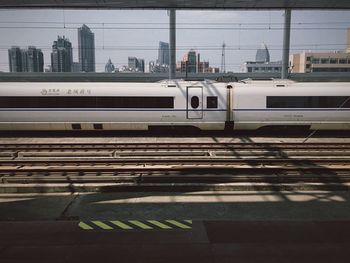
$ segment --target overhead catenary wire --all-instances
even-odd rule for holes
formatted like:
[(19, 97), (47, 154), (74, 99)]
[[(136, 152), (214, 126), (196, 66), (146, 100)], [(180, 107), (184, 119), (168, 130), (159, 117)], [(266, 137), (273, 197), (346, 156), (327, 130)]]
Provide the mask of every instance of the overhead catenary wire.
[[(17, 21), (0, 21), (0, 24), (44, 24), (77, 25), (87, 24), (88, 25), (119, 25), (117, 24), (126, 25), (134, 24), (137, 25), (143, 25), (147, 24), (152, 25), (158, 25), (163, 24), (167, 26), (168, 22), (85, 22), (69, 22), (65, 20), (63, 21), (21, 21), (15, 20)], [(235, 25), (239, 26), (240, 25), (284, 25), (284, 22), (176, 22), (177, 25), (217, 25)], [(321, 25), (340, 24), (349, 25), (350, 21), (329, 21), (325, 22), (299, 22), (291, 23), (291, 25)]]
[[(226, 30), (230, 31), (237, 30), (276, 30), (276, 31), (285, 29), (282, 27), (177, 27), (176, 30)], [(55, 29), (76, 30), (80, 27), (63, 26), (59, 27), (55, 26), (0, 26), (0, 29)], [(90, 27), (91, 30), (169, 30), (169, 27), (105, 27)], [(293, 27), (292, 30), (345, 30), (349, 27), (321, 27), (299, 28)]]
[[(292, 45), (291, 49), (295, 51), (302, 51), (312, 48), (313, 51), (334, 51), (334, 48), (330, 48), (337, 46), (337, 49), (345, 49), (347, 45), (345, 44), (298, 44), (296, 45)], [(103, 45), (94, 47), (94, 50), (120, 50), (125, 51), (123, 50), (144, 51), (155, 51), (159, 48), (155, 46), (109, 46)], [(197, 51), (216, 50), (222, 50), (222, 46), (179, 46), (175, 49), (178, 51), (187, 51), (193, 49)], [(240, 46), (228, 46), (228, 44), (225, 48), (226, 50), (239, 51), (245, 51), (256, 50), (260, 47), (256, 45), (244, 45), (244, 47)], [(271, 45), (268, 50), (274, 50), (278, 51), (283, 50), (282, 45)], [(38, 49), (45, 50), (52, 50), (52, 46), (34, 46)], [(0, 50), (7, 50), (12, 47), (6, 46), (0, 46)], [(13, 47), (18, 47), (15, 44)], [(321, 48), (325, 46), (327, 48)], [(75, 49), (74, 45), (72, 48)], [(31, 46), (30, 44), (26, 46)], [(89, 48), (84, 48), (87, 50)]]

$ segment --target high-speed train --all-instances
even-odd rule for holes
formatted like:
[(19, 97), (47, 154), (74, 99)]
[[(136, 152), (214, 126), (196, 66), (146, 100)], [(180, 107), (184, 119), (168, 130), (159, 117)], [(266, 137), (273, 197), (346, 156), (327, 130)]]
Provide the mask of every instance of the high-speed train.
[(0, 130), (146, 130), (151, 127), (162, 126), (192, 126), (204, 130), (252, 130), (267, 126), (306, 126), (312, 129), (331, 130), (350, 130), (350, 82), (325, 82), (321, 83), (311, 82), (304, 83), (287, 80), (247, 80), (227, 83), (211, 81), (195, 81), (169, 80), (155, 83), (65, 82), (0, 82)]

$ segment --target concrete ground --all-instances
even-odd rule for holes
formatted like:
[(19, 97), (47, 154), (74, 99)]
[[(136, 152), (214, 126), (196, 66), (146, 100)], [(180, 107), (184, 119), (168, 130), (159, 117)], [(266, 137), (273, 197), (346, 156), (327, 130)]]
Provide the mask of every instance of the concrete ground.
[(346, 262), (350, 255), (350, 193), (318, 191), (312, 192), (263, 192), (252, 191), (248, 192), (190, 192), (174, 193), (150, 192), (62, 194), (0, 194), (0, 263), (27, 262), (34, 263), (63, 262), (225, 262)]
[(200, 143), (198, 142), (207, 143), (301, 143), (307, 138), (307, 143), (341, 143), (350, 142), (350, 133), (343, 131), (345, 132), (323, 132), (320, 134), (317, 133), (308, 138), (311, 133), (307, 133), (300, 135), (289, 136), (284, 134), (279, 134), (268, 136), (255, 135), (253, 136), (247, 135), (229, 136), (211, 132), (205, 133), (192, 134), (189, 136), (177, 136), (176, 134), (165, 136), (156, 136), (146, 132), (131, 132), (127, 134), (122, 132), (108, 133), (84, 133), (84, 136), (77, 137), (77, 135), (71, 132), (51, 132), (45, 133), (41, 132), (31, 133), (18, 133), (22, 136), (14, 136), (11, 134), (6, 135), (0, 133), (0, 144), (23, 143), (180, 143)]
[(57, 194), (0, 194), (0, 221), (32, 221), (75, 219), (134, 220), (147, 220), (151, 219), (162, 220), (174, 218), (179, 219), (205, 220), (262, 221), (284, 220), (293, 221), (309, 221), (350, 220), (350, 192), (346, 191), (333, 192), (329, 191), (267, 192), (250, 191), (242, 192), (237, 191), (227, 192), (207, 191), (209, 192), (183, 192), (179, 193), (147, 192), (95, 193)]

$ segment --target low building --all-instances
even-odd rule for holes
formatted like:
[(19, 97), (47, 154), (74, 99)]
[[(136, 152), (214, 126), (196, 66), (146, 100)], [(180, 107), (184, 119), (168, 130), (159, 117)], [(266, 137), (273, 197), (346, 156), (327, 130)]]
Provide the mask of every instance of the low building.
[(269, 51), (265, 43), (263, 43), (259, 49), (257, 49), (255, 61), (248, 61), (243, 64), (242, 72), (247, 73), (272, 73), (281, 72), (282, 68), (282, 62), (280, 61), (270, 61), (270, 56)]
[(152, 73), (165, 73), (169, 72), (169, 65), (165, 64), (160, 64), (153, 61), (150, 61), (149, 64), (149, 72)]
[(272, 73), (281, 72), (282, 67), (282, 63), (281, 61), (271, 62), (260, 62), (252, 61), (248, 61), (244, 63), (243, 68), (243, 72), (248, 73)]
[(323, 72), (350, 72), (350, 27), (347, 30), (347, 47), (344, 51), (326, 52), (305, 52), (294, 54), (289, 55), (289, 67), (291, 73), (300, 73)]
[(294, 54), (290, 55), (289, 60), (289, 68), (292, 73), (300, 73), (323, 72), (350, 72), (350, 53), (342, 52), (323, 52), (325, 53), (317, 52), (301, 52), (303, 53)]

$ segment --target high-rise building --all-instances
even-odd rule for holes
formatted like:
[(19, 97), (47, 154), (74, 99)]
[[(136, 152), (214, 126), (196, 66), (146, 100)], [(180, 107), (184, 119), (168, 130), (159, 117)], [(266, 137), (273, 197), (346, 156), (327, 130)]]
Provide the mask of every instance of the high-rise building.
[(180, 72), (186, 72), (186, 67), (188, 73), (196, 73), (197, 71), (197, 56), (195, 51), (193, 50), (191, 50), (185, 54), (182, 61), (181, 60)]
[(13, 47), (8, 51), (9, 55), (9, 68), (10, 72), (43, 72), (44, 60), (43, 54), (41, 50), (33, 46), (29, 46), (28, 49), (21, 49), (18, 47)]
[(22, 54), (22, 58), (24, 70), (24, 72), (43, 72), (44, 64), (44, 59), (42, 51), (33, 46), (29, 46), (27, 50), (23, 50)]
[(138, 67), (138, 61), (136, 57), (128, 57), (128, 68), (132, 71), (136, 71), (136, 70)]
[(161, 65), (169, 65), (169, 43), (167, 43), (160, 41), (159, 43), (158, 54), (158, 58), (157, 63)]
[(262, 63), (269, 62), (270, 62), (270, 56), (269, 51), (265, 43), (262, 43), (261, 48), (258, 49), (256, 53), (256, 57), (255, 61), (258, 62)]
[(144, 59), (140, 59), (135, 57), (128, 57), (128, 67), (129, 71), (142, 72), (146, 71), (145, 70), (144, 63)]
[(94, 34), (90, 29), (89, 27), (84, 24), (81, 28), (78, 28), (78, 46), (79, 58), (79, 62), (81, 66), (81, 71), (86, 72), (95, 72), (95, 51)]
[(105, 66), (105, 72), (107, 73), (111, 73), (115, 72), (115, 67), (110, 58), (109, 59)]
[(12, 48), (8, 50), (9, 64), (9, 71), (12, 72), (22, 72), (22, 56), (21, 51), (19, 47), (15, 47), (13, 46)]
[(144, 59), (138, 59), (138, 64), (139, 72), (145, 72), (145, 64)]
[(56, 42), (55, 40), (52, 46), (51, 61), (52, 72), (71, 72), (72, 70), (73, 62), (72, 45), (68, 38), (58, 36), (58, 38)]

